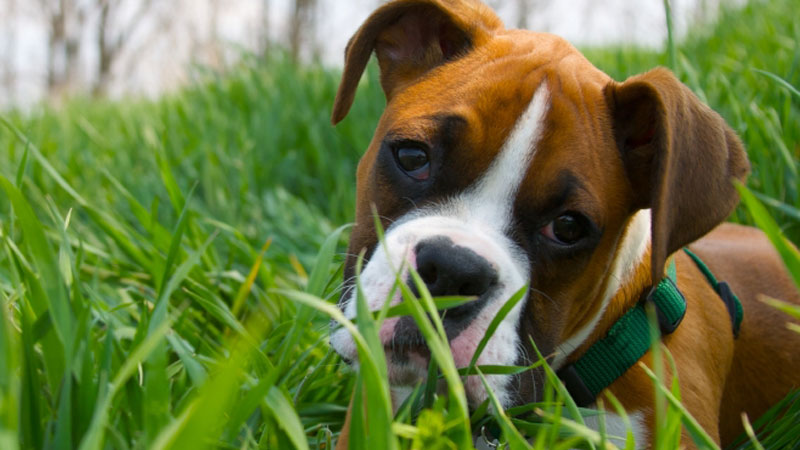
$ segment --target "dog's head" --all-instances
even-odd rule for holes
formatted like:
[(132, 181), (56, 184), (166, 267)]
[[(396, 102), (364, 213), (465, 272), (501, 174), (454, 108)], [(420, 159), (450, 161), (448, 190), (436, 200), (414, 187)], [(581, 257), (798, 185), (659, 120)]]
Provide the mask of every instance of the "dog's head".
[[(474, 296), (475, 300), (441, 314), (457, 366), (466, 367), (493, 317), (514, 292), (528, 285), (527, 297), (506, 316), (481, 355), (478, 365), (525, 365), (532, 359), (531, 338), (556, 367), (592, 336), (611, 299), (632, 285), (649, 285), (652, 277), (660, 280), (666, 256), (709, 231), (728, 215), (738, 200), (731, 178), (743, 179), (748, 169), (747, 158), (734, 132), (667, 70), (657, 69), (618, 84), (588, 62), (572, 45), (553, 35), (506, 29), (492, 11), (474, 0), (397, 0), (380, 7), (360, 28), (348, 45), (343, 76), (333, 111), (334, 124), (343, 119), (353, 101), (357, 83), (373, 51), (377, 56), (387, 105), (357, 172), (357, 212), (346, 264), (346, 288), (339, 304), (348, 317), (356, 316), (352, 284), (357, 255), (365, 250), (367, 262), (360, 279), (370, 308), (377, 311), (388, 298), (398, 269), (416, 268), (433, 296)], [(389, 318), (381, 329), (392, 384), (413, 384), (426, 376), (429, 353), (412, 318)], [(538, 380), (536, 372), (513, 376), (489, 376), (490, 384), (505, 405), (534, 399)], [(358, 359), (351, 336), (340, 328), (331, 337), (333, 347), (348, 360)], [(487, 396), (479, 380), (468, 377), (468, 399), (475, 405)], [(373, 218), (374, 207), (386, 229), (385, 246), (379, 245)], [(400, 302), (399, 292), (387, 301)]]

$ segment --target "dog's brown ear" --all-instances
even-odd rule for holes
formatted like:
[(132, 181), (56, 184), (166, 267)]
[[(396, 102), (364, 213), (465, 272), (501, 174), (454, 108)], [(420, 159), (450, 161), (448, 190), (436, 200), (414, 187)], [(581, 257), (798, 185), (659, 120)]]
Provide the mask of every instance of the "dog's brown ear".
[(670, 254), (705, 234), (726, 218), (737, 204), (738, 196), (732, 180), (744, 180), (749, 170), (749, 164), (743, 146), (735, 133), (718, 114), (705, 105), (668, 70), (661, 68), (630, 78), (622, 83), (611, 83), (605, 91), (613, 122), (614, 135), (633, 188), (635, 209), (652, 208), (652, 261), (651, 272), (654, 283), (662, 278), (665, 261)]
[(396, 0), (386, 4), (373, 13), (350, 40), (345, 51), (345, 66), (332, 113), (332, 123), (336, 124), (345, 117), (352, 104), (358, 82), (374, 49), (378, 59), (381, 75), (381, 83), (388, 102), (398, 90), (412, 82), (431, 69), (449, 60), (455, 59), (488, 39), (492, 31), (503, 27), (502, 22), (490, 9), (478, 1), (432, 0)]

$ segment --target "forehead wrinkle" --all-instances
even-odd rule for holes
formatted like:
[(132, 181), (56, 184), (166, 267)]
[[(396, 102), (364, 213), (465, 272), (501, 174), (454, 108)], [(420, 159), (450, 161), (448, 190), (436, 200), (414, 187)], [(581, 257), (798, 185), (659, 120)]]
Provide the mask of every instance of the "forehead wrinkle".
[(537, 213), (547, 217), (567, 210), (574, 209), (589, 216), (592, 220), (601, 225), (602, 216), (595, 206), (599, 203), (594, 194), (577, 174), (567, 167), (559, 171), (547, 184), (547, 194), (543, 196), (543, 200), (537, 203), (536, 208)]
[(556, 176), (553, 182), (548, 183), (551, 187), (552, 191), (541, 204), (540, 209), (542, 213), (547, 213), (560, 207), (568, 203), (569, 199), (574, 198), (577, 190), (587, 191), (585, 187), (579, 178), (569, 169), (562, 169)]
[[(601, 79), (585, 79), (587, 67), (579, 63), (581, 59), (571, 58), (565, 58), (560, 65), (565, 67), (552, 73), (554, 87), (551, 87), (551, 93), (552, 109), (558, 109), (572, 112), (570, 125), (582, 128), (581, 136), (583, 140), (596, 141), (599, 137), (604, 136), (604, 131), (610, 127), (605, 115), (604, 109), (606, 105), (604, 96), (602, 95), (603, 89), (611, 80), (601, 72)], [(573, 64), (565, 64), (569, 61)], [(575, 118), (580, 118), (576, 122)]]

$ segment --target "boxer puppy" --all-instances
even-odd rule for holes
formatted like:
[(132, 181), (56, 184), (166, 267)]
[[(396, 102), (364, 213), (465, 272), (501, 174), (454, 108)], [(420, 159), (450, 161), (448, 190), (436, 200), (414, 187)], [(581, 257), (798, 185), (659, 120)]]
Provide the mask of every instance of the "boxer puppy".
[[(472, 296), (475, 300), (441, 313), (456, 365), (466, 367), (493, 317), (512, 294), (528, 285), (526, 297), (507, 314), (480, 357), (478, 365), (529, 365), (535, 358), (531, 338), (557, 371), (575, 363), (665, 278), (666, 267), (675, 261), (677, 289), (685, 300), (685, 312), (676, 327), (665, 331), (662, 341), (675, 359), (684, 406), (717, 443), (727, 444), (742, 431), (740, 413), (756, 418), (800, 383), (800, 336), (783, 327), (788, 318), (757, 299), (763, 295), (800, 303), (800, 297), (776, 252), (761, 232), (747, 227), (722, 223), (739, 201), (732, 181), (745, 179), (749, 166), (743, 146), (732, 129), (667, 70), (659, 68), (618, 83), (592, 65), (572, 45), (554, 35), (506, 29), (489, 7), (470, 0), (396, 0), (383, 5), (367, 19), (348, 44), (343, 75), (333, 110), (332, 123), (342, 121), (351, 106), (359, 80), (372, 53), (376, 54), (387, 105), (357, 170), (357, 207), (345, 271), (346, 285), (339, 304), (347, 317), (355, 317), (354, 288), (356, 255), (365, 250), (366, 262), (360, 280), (370, 309), (401, 302), (400, 293), (388, 298), (399, 268), (401, 279), (409, 279), (408, 267), (416, 268), (433, 296)], [(412, 386), (425, 378), (430, 354), (412, 318), (388, 318), (379, 332), (386, 351), (390, 381), (395, 386)], [(622, 403), (632, 419), (638, 446), (647, 447), (654, 435), (654, 385), (640, 366), (635, 363), (607, 387)], [(488, 384), (504, 407), (540, 400), (544, 373), (536, 369), (519, 375), (488, 375)], [(688, 245), (741, 300), (744, 320), (740, 322), (694, 260), (680, 249)], [(344, 329), (333, 330), (331, 346), (347, 361), (358, 360), (353, 340)], [(468, 400), (473, 407), (488, 398), (479, 377), (465, 379)], [(386, 231), (385, 246), (379, 245), (373, 219), (374, 206)], [(693, 445), (685, 430), (682, 445)], [(346, 447), (345, 429), (338, 445)], [(651, 364), (649, 352), (640, 361)]]

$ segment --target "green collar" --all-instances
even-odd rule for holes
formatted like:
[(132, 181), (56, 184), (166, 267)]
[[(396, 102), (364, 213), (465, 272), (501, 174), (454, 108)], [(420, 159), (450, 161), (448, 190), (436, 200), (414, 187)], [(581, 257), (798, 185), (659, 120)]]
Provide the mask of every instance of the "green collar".
[(694, 253), (687, 248), (682, 249), (690, 256), (715, 290), (724, 303), (729, 313), (732, 323), (734, 337), (738, 337), (741, 324), (743, 317), (743, 308), (741, 302), (725, 281), (718, 281), (705, 263)]
[[(579, 360), (558, 370), (558, 374), (578, 406), (588, 406), (594, 403), (598, 394), (633, 366), (650, 348), (650, 326), (645, 309), (648, 302), (655, 306), (662, 336), (672, 333), (678, 326), (684, 317), (686, 309), (686, 300), (677, 287), (675, 262), (673, 258), (667, 269), (667, 276), (631, 309), (612, 325), (606, 336), (594, 343)], [(684, 250), (695, 262), (725, 303), (730, 313), (733, 324), (734, 336), (737, 336), (743, 314), (741, 304), (725, 282), (718, 282), (705, 264), (693, 253), (685, 248)]]

